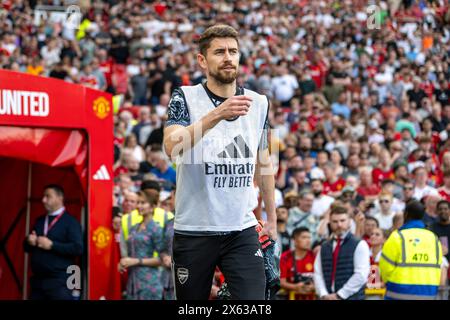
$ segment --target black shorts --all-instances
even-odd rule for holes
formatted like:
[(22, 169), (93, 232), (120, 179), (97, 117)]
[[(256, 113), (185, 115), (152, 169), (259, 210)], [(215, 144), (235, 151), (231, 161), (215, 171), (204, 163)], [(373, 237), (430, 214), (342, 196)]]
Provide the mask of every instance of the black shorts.
[(173, 243), (173, 262), (172, 269), (175, 286), (175, 292), (177, 300), (205, 300), (209, 298), (216, 266), (218, 266), (225, 277), (232, 299), (241, 300), (265, 300), (265, 275), (263, 254), (255, 228), (251, 227), (241, 231), (236, 231), (226, 235), (202, 236), (195, 236), (183, 235), (175, 233)]

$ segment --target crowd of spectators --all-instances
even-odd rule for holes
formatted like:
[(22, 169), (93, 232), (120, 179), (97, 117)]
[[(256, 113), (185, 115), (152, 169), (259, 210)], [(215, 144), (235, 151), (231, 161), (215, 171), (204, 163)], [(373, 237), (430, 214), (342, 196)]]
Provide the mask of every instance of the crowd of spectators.
[[(194, 0), (154, 1), (140, 0), (78, 1), (83, 15), (79, 29), (71, 29), (63, 24), (44, 21), (35, 25), (34, 13), (37, 5), (65, 5), (71, 1), (47, 1), (1, 0), (0, 5), (0, 68), (60, 79), (106, 91), (120, 97), (120, 106), (114, 116), (115, 204), (119, 219), (128, 193), (139, 192), (144, 181), (159, 181), (159, 206), (173, 212), (176, 169), (162, 151), (163, 130), (171, 94), (179, 86), (200, 84), (205, 78), (196, 61), (196, 40), (206, 27), (216, 23), (228, 24), (239, 30), (241, 55), (238, 84), (268, 96), (271, 103), (269, 119), (272, 132), (271, 147), (276, 173), (276, 196), (280, 246), (285, 252), (295, 248), (310, 261), (314, 251), (329, 235), (329, 208), (337, 200), (351, 212), (351, 231), (371, 244), (372, 263), (376, 265), (383, 242), (390, 233), (402, 225), (404, 204), (411, 199), (421, 200), (426, 208), (425, 224), (439, 235), (448, 260), (450, 181), (450, 67), (450, 7), (445, 0), (331, 1), (286, 0), (240, 1), (221, 0), (209, 2)], [(291, 278), (292, 272), (282, 264), (282, 279)], [(309, 286), (306, 296), (310, 298), (312, 290)], [(375, 13), (366, 9), (375, 5)], [(120, 220), (114, 224), (120, 230)]]

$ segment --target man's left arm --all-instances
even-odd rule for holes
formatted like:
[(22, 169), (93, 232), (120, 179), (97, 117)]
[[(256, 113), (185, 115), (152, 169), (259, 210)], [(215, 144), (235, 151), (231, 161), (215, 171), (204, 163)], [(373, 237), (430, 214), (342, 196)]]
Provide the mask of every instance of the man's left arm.
[(265, 210), (267, 214), (267, 221), (262, 231), (262, 234), (267, 234), (271, 239), (276, 240), (277, 234), (276, 225), (275, 196), (275, 182), (272, 163), (270, 157), (269, 150), (270, 149), (266, 148), (258, 151), (255, 178), (261, 194), (264, 204)]
[(367, 283), (370, 270), (370, 251), (367, 242), (362, 239), (358, 244), (354, 253), (354, 273), (350, 278), (344, 285), (336, 294), (342, 299), (346, 299), (359, 291)]
[(69, 224), (67, 232), (66, 241), (62, 242), (56, 241), (52, 241), (51, 251), (53, 251), (59, 254), (63, 255), (78, 256), (82, 254), (83, 250), (82, 233), (80, 224), (76, 221), (73, 221)]

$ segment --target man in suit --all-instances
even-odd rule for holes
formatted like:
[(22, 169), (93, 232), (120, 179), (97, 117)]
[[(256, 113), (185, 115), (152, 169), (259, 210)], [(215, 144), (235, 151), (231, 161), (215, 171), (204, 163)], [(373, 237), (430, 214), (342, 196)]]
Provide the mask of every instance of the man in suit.
[(31, 300), (68, 300), (72, 299), (72, 293), (67, 284), (67, 280), (70, 274), (67, 271), (68, 267), (75, 264), (75, 258), (83, 253), (83, 248), (81, 227), (78, 221), (65, 210), (64, 203), (64, 192), (61, 186), (55, 185), (47, 185), (44, 190), (44, 194), (42, 202), (48, 213), (38, 218), (32, 230), (31, 234), (26, 237), (24, 245), (25, 251), (31, 253), (31, 267), (33, 275), (31, 279)]
[(333, 232), (332, 238), (323, 243), (319, 252), (316, 257), (314, 268), (314, 281), (316, 288), (316, 292), (322, 300), (363, 300), (365, 297), (364, 291), (370, 269), (370, 252), (367, 242), (357, 238), (350, 232), (350, 215), (347, 208), (340, 204), (334, 204), (331, 206), (330, 219), (330, 225)]

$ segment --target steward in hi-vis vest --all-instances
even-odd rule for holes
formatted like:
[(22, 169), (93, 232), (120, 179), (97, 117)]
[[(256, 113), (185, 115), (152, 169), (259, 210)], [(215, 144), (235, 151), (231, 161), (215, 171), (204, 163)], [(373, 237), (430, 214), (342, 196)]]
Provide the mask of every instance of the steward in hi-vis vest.
[(405, 208), (405, 224), (398, 230), (394, 231), (385, 243), (383, 247), (379, 266), (382, 279), (386, 284), (386, 292), (385, 299), (392, 300), (431, 300), (436, 299), (441, 277), (442, 251), (440, 241), (434, 233), (425, 229), (425, 225), (422, 220), (425, 211), (423, 205), (417, 201), (410, 201)]

